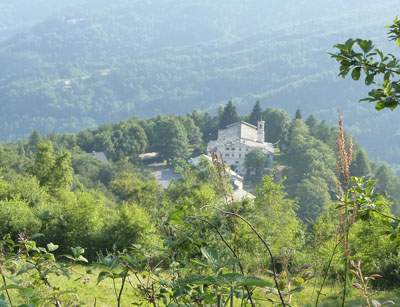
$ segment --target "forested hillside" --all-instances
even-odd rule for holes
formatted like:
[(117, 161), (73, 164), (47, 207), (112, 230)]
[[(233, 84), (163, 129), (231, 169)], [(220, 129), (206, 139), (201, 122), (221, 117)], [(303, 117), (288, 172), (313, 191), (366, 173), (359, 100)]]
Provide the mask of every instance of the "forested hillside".
[[(372, 106), (356, 102), (367, 90), (352, 81), (338, 79), (335, 64), (326, 53), (334, 43), (350, 36), (367, 36), (375, 40), (383, 47), (392, 50), (384, 38), (386, 24), (391, 22), (396, 0), (377, 3), (373, 1), (335, 1), (316, 1), (279, 3), (259, 1), (244, 4), (239, 1), (150, 1), (81, 1), (54, 5), (48, 1), (37, 0), (23, 10), (19, 9), (23, 3), (18, 1), (0, 5), (2, 37), (0, 44), (0, 92), (1, 110), (0, 139), (7, 140), (29, 135), (35, 128), (43, 134), (52, 133), (75, 132), (87, 128), (93, 128), (104, 122), (117, 121), (133, 116), (148, 117), (168, 113), (185, 114), (195, 108), (216, 113), (218, 106), (232, 99), (241, 112), (248, 112), (255, 101), (259, 99), (263, 107), (283, 108), (291, 114), (299, 106), (306, 115), (314, 113), (332, 125), (337, 107), (341, 108), (348, 129), (366, 149), (372, 158), (399, 164), (397, 114), (386, 111), (377, 114), (371, 112)], [(384, 133), (389, 128), (393, 133)], [(24, 14), (29, 10), (29, 18)]]
[[(316, 287), (324, 287), (325, 279), (329, 279), (332, 296), (320, 298), (329, 305), (335, 303), (343, 291), (334, 289), (335, 285), (343, 283), (343, 259), (361, 260), (364, 274), (378, 273), (385, 277), (374, 282), (374, 289), (396, 289), (400, 284), (398, 269), (398, 224), (393, 221), (400, 199), (400, 178), (392, 173), (387, 166), (370, 161), (366, 152), (340, 128), (332, 127), (312, 115), (303, 120), (301, 109), (293, 119), (283, 109), (261, 108), (257, 101), (248, 115), (239, 115), (230, 101), (214, 116), (196, 111), (180, 116), (164, 115), (146, 119), (136, 117), (73, 134), (50, 134), (42, 137), (36, 130), (28, 138), (0, 145), (0, 247), (4, 285), (0, 289), (0, 302), (5, 306), (14, 302), (59, 302), (60, 306), (75, 305), (107, 304), (115, 298), (119, 305), (158, 302), (163, 306), (175, 302), (204, 304), (230, 300), (255, 306), (255, 301), (266, 307), (281, 300), (306, 306), (318, 299)], [(256, 184), (255, 199), (231, 200), (231, 188), (222, 161), (203, 161), (198, 167), (187, 164), (187, 159), (205, 152), (207, 140), (215, 138), (218, 129), (241, 119), (253, 123), (261, 117), (266, 119), (265, 132), (267, 141), (276, 143), (275, 170), (261, 178), (262, 172), (245, 180)], [(138, 154), (156, 150), (168, 166), (180, 174), (181, 180), (173, 181), (168, 188), (162, 190), (151, 173), (153, 166), (144, 166)], [(349, 175), (345, 172), (337, 178), (337, 143), (353, 157), (349, 171), (354, 176), (366, 177), (354, 180), (355, 191), (349, 189)], [(93, 151), (103, 151), (109, 159), (108, 163), (87, 155)], [(88, 262), (85, 274), (80, 267), (70, 268), (70, 263)], [(111, 278), (114, 290), (99, 288)], [(341, 193), (352, 193), (355, 197), (347, 200), (340, 197)], [(350, 250), (347, 242), (351, 242), (351, 258), (342, 257)], [(349, 290), (348, 298), (355, 299), (357, 293)], [(340, 231), (348, 231), (345, 242)], [(210, 283), (219, 291), (207, 288)], [(124, 290), (124, 281), (131, 283)], [(74, 280), (66, 282), (71, 273)], [(251, 228), (243, 221), (251, 221)], [(376, 178), (375, 184), (367, 179)], [(257, 240), (260, 235), (265, 241)], [(266, 245), (271, 256), (266, 253)]]

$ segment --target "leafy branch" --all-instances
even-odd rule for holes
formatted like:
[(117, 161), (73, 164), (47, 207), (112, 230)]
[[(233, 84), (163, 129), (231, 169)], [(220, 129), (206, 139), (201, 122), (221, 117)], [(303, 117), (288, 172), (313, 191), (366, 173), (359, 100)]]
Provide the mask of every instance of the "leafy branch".
[[(387, 108), (393, 110), (400, 104), (400, 80), (398, 77), (400, 74), (400, 64), (398, 59), (392, 54), (384, 54), (380, 49), (375, 49), (372, 40), (354, 39), (349, 39), (343, 44), (337, 44), (333, 47), (339, 50), (337, 52), (328, 54), (333, 58), (340, 63), (339, 76), (345, 78), (351, 71), (351, 76), (355, 81), (359, 80), (362, 72), (365, 74), (365, 85), (375, 84), (376, 88), (372, 89), (368, 94), (369, 97), (359, 100), (361, 101), (374, 102), (377, 111)], [(392, 25), (388, 26), (389, 30), (388, 35), (389, 39), (396, 41), (400, 48), (400, 20), (396, 17)]]

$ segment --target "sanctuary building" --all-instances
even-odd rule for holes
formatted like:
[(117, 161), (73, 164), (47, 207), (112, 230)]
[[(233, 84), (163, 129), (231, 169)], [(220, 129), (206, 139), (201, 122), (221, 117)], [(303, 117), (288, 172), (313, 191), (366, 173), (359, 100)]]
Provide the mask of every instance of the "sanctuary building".
[(222, 129), (218, 130), (218, 136), (217, 140), (211, 141), (209, 142), (207, 148), (209, 156), (211, 152), (215, 152), (219, 155), (221, 154), (225, 164), (229, 165), (234, 171), (242, 175), (246, 173), (245, 162), (245, 157), (251, 150), (256, 149), (262, 150), (269, 160), (271, 165), (273, 160), (274, 148), (272, 143), (265, 142), (264, 127), (264, 121), (258, 121), (257, 127), (248, 123), (242, 121), (227, 126), (226, 129)]

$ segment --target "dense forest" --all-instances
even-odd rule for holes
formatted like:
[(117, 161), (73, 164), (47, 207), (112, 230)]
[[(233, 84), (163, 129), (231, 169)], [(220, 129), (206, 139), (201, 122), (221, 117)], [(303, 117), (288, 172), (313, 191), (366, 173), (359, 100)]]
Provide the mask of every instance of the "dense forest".
[[(391, 22), (396, 0), (382, 3), (360, 1), (352, 2), (308, 1), (294, 7), (291, 2), (279, 3), (259, 1), (244, 4), (240, 1), (186, 1), (182, 3), (174, 0), (164, 1), (71, 1), (67, 3), (42, 0), (34, 0), (26, 6), (24, 1), (14, 1), (0, 4), (0, 98), (1, 104), (0, 139), (9, 140), (29, 136), (36, 128), (41, 134), (73, 132), (97, 127), (103, 123), (127, 119), (132, 116), (149, 117), (167, 113), (184, 114), (195, 108), (215, 115), (220, 105), (231, 99), (241, 112), (249, 112), (254, 101), (259, 100), (263, 106), (281, 108), (292, 114), (299, 105), (306, 115), (313, 113), (331, 125), (335, 123), (336, 108), (341, 107), (347, 128), (374, 159), (388, 162), (393, 166), (399, 163), (399, 137), (396, 115), (387, 110), (378, 115), (371, 112), (368, 104), (358, 104), (357, 101), (365, 89), (350, 80), (338, 80), (335, 64), (325, 52), (332, 50), (333, 43), (351, 35), (372, 37), (380, 46), (390, 51), (391, 47), (384, 39), (385, 25)], [(393, 134), (383, 133), (386, 129), (393, 129)]]
[[(261, 302), (265, 297), (274, 304), (280, 304), (275, 289), (280, 289), (286, 302), (296, 301), (296, 293), (323, 285), (327, 276), (331, 285), (342, 282), (343, 265), (342, 256), (350, 246), (342, 245), (337, 233), (344, 221), (338, 210), (337, 161), (337, 139), (342, 140), (345, 150), (352, 150), (353, 160), (349, 169), (352, 175), (362, 177), (358, 182), (361, 204), (365, 197), (372, 199), (359, 212), (347, 240), (351, 241), (350, 259), (361, 261), (364, 274), (379, 274), (385, 277), (373, 282), (376, 289), (392, 289), (399, 286), (397, 223), (393, 224), (387, 216), (398, 212), (400, 196), (400, 179), (384, 164), (371, 162), (365, 151), (340, 128), (332, 127), (311, 114), (304, 120), (300, 108), (293, 119), (282, 109), (267, 108), (263, 110), (257, 101), (251, 113), (244, 116), (238, 114), (234, 105), (229, 101), (216, 116), (196, 111), (180, 116), (162, 115), (148, 119), (133, 118), (72, 134), (50, 134), (42, 137), (36, 130), (28, 138), (1, 145), (0, 150), (0, 235), (5, 238), (0, 244), (0, 251), (11, 256), (3, 265), (6, 270), (1, 272), (8, 279), (0, 291), (17, 289), (25, 302), (74, 301), (68, 292), (60, 292), (51, 286), (44, 290), (43, 282), (53, 273), (68, 276), (68, 269), (52, 262), (66, 254), (71, 261), (89, 261), (98, 275), (97, 283), (101, 283), (108, 279), (117, 280), (121, 293), (115, 297), (120, 306), (125, 278), (131, 274), (143, 274), (139, 282), (152, 274), (151, 285), (134, 287), (134, 302), (157, 306), (194, 302), (200, 307), (221, 300)], [(253, 123), (260, 118), (264, 118), (266, 140), (277, 144), (273, 171), (250, 178), (250, 184), (256, 185), (255, 200), (246, 199), (236, 202), (227, 201), (231, 189), (218, 161), (190, 167), (186, 161), (190, 157), (204, 153), (208, 140), (215, 138), (218, 129), (241, 119)], [(171, 183), (167, 189), (161, 189), (150, 172), (152, 168), (142, 164), (139, 154), (157, 150), (165, 162), (181, 175), (182, 179)], [(247, 218), (266, 241), (272, 254), (280, 259), (272, 267), (263, 244), (244, 223)], [(318, 297), (316, 293), (297, 297), (297, 305), (305, 305)], [(109, 160), (107, 164), (87, 154), (93, 151), (104, 152)], [(20, 253), (36, 255), (25, 264), (12, 260), (14, 256), (21, 259)], [(46, 272), (28, 277), (24, 274), (36, 269)], [(271, 283), (273, 275), (279, 273), (278, 287)], [(346, 172), (338, 178), (345, 188)], [(391, 236), (377, 236), (381, 231), (392, 232)], [(219, 298), (218, 291), (234, 291)], [(261, 287), (268, 293), (260, 294), (255, 287)], [(372, 179), (376, 179), (374, 193), (371, 189)], [(231, 217), (217, 210), (233, 212)], [(217, 295), (207, 284), (216, 286)], [(235, 214), (245, 220), (234, 220)], [(4, 294), (0, 299), (7, 304)]]

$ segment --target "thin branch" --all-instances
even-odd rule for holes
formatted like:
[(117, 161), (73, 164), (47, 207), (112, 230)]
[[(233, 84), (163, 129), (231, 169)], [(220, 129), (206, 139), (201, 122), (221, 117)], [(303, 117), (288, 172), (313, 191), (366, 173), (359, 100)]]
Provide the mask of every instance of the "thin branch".
[(321, 285), (320, 289), (317, 294), (316, 302), (315, 306), (317, 307), (318, 306), (319, 298), (326, 280), (328, 275), (331, 264), (337, 248), (341, 243), (341, 240), (339, 240), (337, 244), (335, 246), (332, 253), (329, 261), (328, 266), (325, 273), (323, 281)]
[[(5, 277), (2, 272), (2, 268), (0, 265), (0, 272), (2, 276), (2, 281), (3, 279), (4, 286), (8, 286), (7, 285)], [(10, 303), (10, 306), (13, 307), (12, 301), (10, 295), (8, 291), (8, 289), (4, 290), (6, 291), (7, 296)]]
[(372, 211), (377, 213), (383, 216), (398, 222), (400, 222), (400, 218), (395, 217), (390, 215), (388, 215), (379, 211), (375, 209), (372, 210)]
[[(239, 258), (233, 249), (230, 245), (224, 238), (219, 230), (217, 226), (207, 220), (206, 219), (194, 216), (187, 216), (190, 218), (196, 219), (206, 223), (213, 227), (217, 233), (220, 237), (223, 242), (228, 248), (232, 253), (236, 259), (240, 259)], [(249, 286), (245, 286), (246, 291), (247, 291), (250, 302), (252, 307), (254, 307), (255, 306), (253, 301), (252, 298), (251, 292), (248, 287)], [(242, 275), (244, 275), (244, 270), (242, 265), (240, 261), (238, 263)]]
[(219, 211), (224, 214), (234, 216), (240, 219), (248, 225), (257, 236), (264, 245), (268, 252), (271, 259), (272, 265), (273, 277), (275, 284), (277, 290), (283, 307), (287, 306), (286, 305), (281, 292), (279, 288), (279, 284), (277, 279), (275, 263), (275, 260), (272, 254), (272, 252), (269, 246), (252, 224), (243, 217), (240, 215), (236, 213), (230, 212), (225, 211), (217, 207), (213, 206), (205, 206), (202, 208), (206, 207), (210, 207)]
[(124, 288), (126, 278), (128, 274), (128, 271), (126, 271), (122, 279), (122, 284), (119, 292), (118, 299), (118, 307), (120, 307), (122, 293)]

